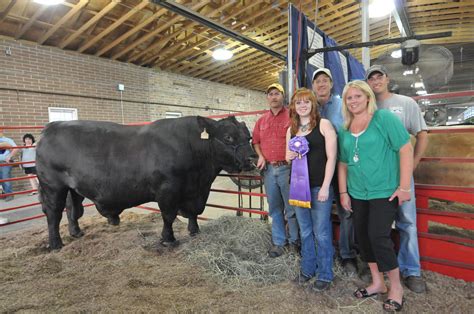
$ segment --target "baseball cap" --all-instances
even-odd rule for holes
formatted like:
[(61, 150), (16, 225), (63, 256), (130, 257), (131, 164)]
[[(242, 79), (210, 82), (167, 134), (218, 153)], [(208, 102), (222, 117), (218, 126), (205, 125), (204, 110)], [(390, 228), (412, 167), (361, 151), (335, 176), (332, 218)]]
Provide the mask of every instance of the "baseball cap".
[(368, 79), (374, 72), (378, 72), (384, 75), (388, 76), (388, 73), (386, 68), (382, 65), (373, 65), (366, 71), (365, 80), (369, 80)]
[(266, 90), (267, 94), (269, 91), (269, 90), (274, 88), (278, 90), (283, 94), (284, 94), (284, 89), (281, 85), (277, 83), (272, 83), (274, 84), (269, 85)]
[(315, 71), (314, 72), (312, 78), (313, 82), (314, 80), (318, 74), (323, 73), (327, 75), (331, 80), (331, 81), (333, 80), (331, 72), (328, 68), (320, 68)]

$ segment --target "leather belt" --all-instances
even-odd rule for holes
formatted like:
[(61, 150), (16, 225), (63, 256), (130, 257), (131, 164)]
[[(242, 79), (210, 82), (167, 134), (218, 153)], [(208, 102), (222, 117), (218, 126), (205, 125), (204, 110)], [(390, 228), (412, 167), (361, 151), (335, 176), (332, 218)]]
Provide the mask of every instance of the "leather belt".
[(279, 167), (288, 165), (288, 162), (285, 160), (281, 161), (271, 161), (267, 163), (271, 165), (274, 167)]

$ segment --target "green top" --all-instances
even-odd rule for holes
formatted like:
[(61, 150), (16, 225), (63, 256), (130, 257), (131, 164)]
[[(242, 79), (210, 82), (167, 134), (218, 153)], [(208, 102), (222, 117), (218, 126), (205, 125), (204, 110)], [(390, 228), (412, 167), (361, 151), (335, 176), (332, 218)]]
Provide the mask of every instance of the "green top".
[(375, 112), (366, 130), (360, 135), (358, 139), (348, 130), (341, 128), (338, 138), (339, 146), (339, 160), (347, 165), (347, 178), (348, 192), (354, 199), (366, 200), (390, 197), (399, 185), (400, 176), (399, 157), (399, 151), (402, 146), (409, 142), (410, 137), (399, 118), (389, 111), (382, 109)]

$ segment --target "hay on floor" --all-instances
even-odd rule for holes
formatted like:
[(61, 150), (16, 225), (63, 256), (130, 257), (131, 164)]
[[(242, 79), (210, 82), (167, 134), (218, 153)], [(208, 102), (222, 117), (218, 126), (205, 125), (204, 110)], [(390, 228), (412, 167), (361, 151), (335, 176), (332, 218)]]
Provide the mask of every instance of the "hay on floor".
[(213, 276), (230, 285), (238, 287), (248, 284), (266, 285), (292, 279), (297, 275), (299, 268), (299, 257), (291, 252), (277, 258), (270, 258), (267, 253), (272, 243), (271, 238), (271, 225), (256, 219), (231, 216), (225, 216), (201, 226), (202, 232), (194, 239), (184, 245), (182, 249), (188, 261), (201, 266), (208, 270)]

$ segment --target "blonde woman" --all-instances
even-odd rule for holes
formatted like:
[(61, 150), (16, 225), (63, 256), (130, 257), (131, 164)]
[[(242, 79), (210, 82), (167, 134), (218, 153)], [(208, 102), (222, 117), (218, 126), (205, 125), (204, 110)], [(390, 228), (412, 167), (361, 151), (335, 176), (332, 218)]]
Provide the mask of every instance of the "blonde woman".
[[(353, 81), (346, 85), (343, 92), (343, 106), (344, 126), (339, 133), (339, 145), (340, 159), (338, 169), (340, 200), (344, 209), (353, 213), (356, 239), (358, 243), (362, 260), (368, 262), (372, 277), (372, 282), (368, 287), (358, 289), (353, 293), (356, 298), (365, 298), (388, 292), (388, 298), (383, 305), (383, 309), (390, 312), (402, 310), (403, 304), (403, 290), (400, 280), (397, 258), (390, 236), (392, 223), (395, 219), (399, 204), (410, 199), (410, 180), (412, 171), (413, 151), (409, 139), (409, 135), (397, 117), (387, 110), (376, 110), (375, 96), (369, 86), (364, 81)], [(383, 273), (387, 273), (390, 281), (390, 289), (385, 285)]]

